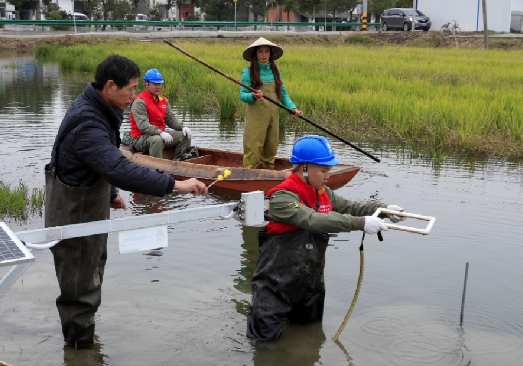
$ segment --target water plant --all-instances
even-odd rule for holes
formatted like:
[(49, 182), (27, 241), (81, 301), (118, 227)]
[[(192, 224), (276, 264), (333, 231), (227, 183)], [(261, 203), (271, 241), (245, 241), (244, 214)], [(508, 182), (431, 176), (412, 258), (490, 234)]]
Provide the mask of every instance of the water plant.
[(18, 186), (12, 187), (0, 180), (0, 218), (10, 217), (11, 218), (23, 219), (27, 217), (29, 212), (32, 212), (37, 214), (41, 214), (44, 202), (45, 194), (44, 189), (38, 188), (34, 188), (30, 194), (29, 189), (26, 184), (21, 181), (19, 182)]

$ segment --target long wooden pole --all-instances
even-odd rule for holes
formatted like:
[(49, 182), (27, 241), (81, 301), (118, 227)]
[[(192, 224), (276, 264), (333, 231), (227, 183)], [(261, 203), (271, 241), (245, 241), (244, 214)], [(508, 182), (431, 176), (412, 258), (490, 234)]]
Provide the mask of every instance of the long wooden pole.
[[(225, 73), (217, 69), (192, 55), (187, 52), (181, 48), (175, 45), (171, 42), (165, 39), (164, 42), (187, 56), (207, 67), (223, 76), (239, 85), (244, 87), (253, 92), (256, 92), (256, 90), (249, 86), (231, 77)], [(297, 117), (305, 121), (324, 132), (341, 141), (367, 156), (377, 162), (381, 160), (377, 158), (358, 147), (350, 142), (325, 128), (311, 120), (303, 116)], [(293, 110), (267, 96), (265, 94), (263, 98), (283, 109), (287, 110), (290, 114), (294, 114)]]

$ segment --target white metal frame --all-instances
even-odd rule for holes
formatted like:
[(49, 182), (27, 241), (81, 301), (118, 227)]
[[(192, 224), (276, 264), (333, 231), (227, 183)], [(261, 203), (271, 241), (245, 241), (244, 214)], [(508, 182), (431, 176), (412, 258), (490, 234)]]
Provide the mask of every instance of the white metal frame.
[(391, 210), (384, 208), (378, 208), (372, 216), (377, 217), (382, 213), (387, 214), (391, 214), (403, 217), (412, 218), (429, 222), (425, 229), (420, 229), (412, 227), (399, 225), (397, 224), (385, 223), (386, 227), (390, 229), (409, 232), (425, 235), (429, 234), (433, 226), (436, 221), (436, 217), (424, 216), (417, 214), (410, 213)]

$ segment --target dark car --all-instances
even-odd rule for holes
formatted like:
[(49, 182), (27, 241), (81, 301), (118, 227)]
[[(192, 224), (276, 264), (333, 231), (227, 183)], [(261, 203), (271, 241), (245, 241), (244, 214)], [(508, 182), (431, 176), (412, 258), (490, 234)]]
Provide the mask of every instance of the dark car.
[[(381, 17), (382, 30), (386, 31), (394, 29), (401, 29), (405, 31), (412, 30), (412, 18), (413, 8), (392, 8), (384, 11)], [(420, 29), (424, 31), (428, 31), (431, 27), (431, 23), (430, 18), (425, 15), (420, 11), (416, 10), (416, 15), (414, 21), (414, 29)]]

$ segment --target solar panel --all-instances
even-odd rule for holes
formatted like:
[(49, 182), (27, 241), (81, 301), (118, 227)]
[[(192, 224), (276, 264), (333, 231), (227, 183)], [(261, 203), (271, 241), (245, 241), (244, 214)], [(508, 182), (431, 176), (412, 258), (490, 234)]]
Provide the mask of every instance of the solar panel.
[(29, 251), (22, 243), (14, 234), (4, 222), (0, 222), (0, 266), (10, 266), (28, 262), (32, 262), (36, 260)]

